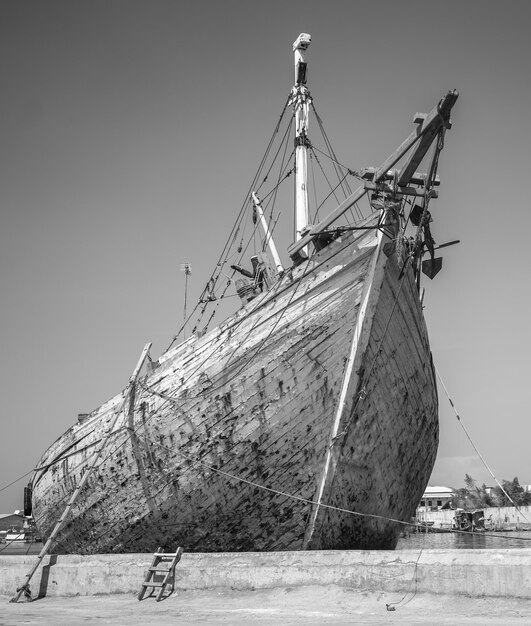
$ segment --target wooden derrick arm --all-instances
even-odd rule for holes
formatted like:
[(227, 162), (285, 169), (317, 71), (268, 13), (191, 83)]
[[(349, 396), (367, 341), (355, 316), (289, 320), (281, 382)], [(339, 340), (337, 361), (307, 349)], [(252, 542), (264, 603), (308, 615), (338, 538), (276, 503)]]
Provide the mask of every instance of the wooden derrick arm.
[(413, 176), (418, 166), (426, 154), (433, 141), (442, 127), (449, 127), (450, 121), (450, 112), (458, 97), (458, 91), (449, 91), (437, 106), (430, 114), (430, 117), (436, 109), (437, 115), (428, 124), (428, 117), (422, 124), (423, 132), (420, 140), (415, 149), (406, 161), (400, 171), (397, 182), (398, 186), (403, 186), (408, 184)]
[[(420, 141), (419, 145), (406, 162), (399, 175), (399, 184), (407, 185), (415, 172), (416, 168), (429, 148), (435, 137), (441, 128), (448, 125), (450, 112), (458, 96), (458, 92), (454, 90), (448, 92), (431, 112), (419, 123), (417, 127), (407, 138), (384, 162), (376, 171), (373, 180), (374, 184), (380, 182), (386, 174), (416, 143)], [(327, 228), (367, 193), (366, 185), (361, 185), (334, 210), (318, 224), (313, 226), (307, 234), (289, 247), (288, 252), (292, 258), (297, 256), (300, 251), (312, 241), (313, 237)]]

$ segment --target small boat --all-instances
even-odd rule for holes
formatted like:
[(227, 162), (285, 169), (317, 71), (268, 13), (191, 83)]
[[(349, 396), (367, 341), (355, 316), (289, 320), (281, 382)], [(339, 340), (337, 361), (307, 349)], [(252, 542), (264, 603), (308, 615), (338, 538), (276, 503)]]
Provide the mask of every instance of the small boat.
[[(442, 267), (432, 235), (432, 202), (438, 195), (437, 167), (457, 92), (447, 92), (429, 114), (416, 114), (412, 133), (379, 167), (349, 168), (342, 166), (326, 138), (321, 151), (309, 134), (309, 118), (317, 111), (308, 87), (307, 52), (312, 38), (302, 33), (294, 43), (295, 80), (284, 109), (289, 119), (284, 131), (280, 121), (273, 136), (285, 143), (268, 151), (277, 171), (264, 160), (229, 239), (234, 251), (226, 247), (196, 309), (206, 322), (196, 323), (191, 336), (154, 359), (146, 346), (126, 389), (79, 420), (44, 452), (32, 480), (33, 513), (40, 533), (52, 539), (55, 552), (151, 552), (157, 545), (200, 552), (323, 549), (394, 549), (402, 524), (412, 519), (432, 470), (438, 445), (438, 399), (427, 330), (423, 316), (421, 276), (435, 277)], [(274, 201), (280, 188), (293, 182), (295, 227), (292, 242), (283, 260), (274, 241), (278, 213)], [(337, 204), (323, 217), (324, 204), (313, 202), (311, 167), (326, 160), (338, 176), (324, 198)], [(211, 312), (229, 294), (239, 295), (239, 307), (223, 321), (211, 329)], [(250, 255), (242, 236), (244, 220), (258, 249)], [(344, 188), (348, 178), (357, 180), (357, 189)]]
[(5, 538), (5, 543), (9, 544), (14, 542), (19, 543), (23, 542), (24, 543), (30, 541), (25, 531), (20, 529), (12, 528), (13, 529), (8, 529)]
[(479, 509), (470, 511), (466, 511), (462, 509), (456, 509), (453, 524), (453, 528), (460, 531), (477, 532), (485, 532), (485, 524), (484, 509)]

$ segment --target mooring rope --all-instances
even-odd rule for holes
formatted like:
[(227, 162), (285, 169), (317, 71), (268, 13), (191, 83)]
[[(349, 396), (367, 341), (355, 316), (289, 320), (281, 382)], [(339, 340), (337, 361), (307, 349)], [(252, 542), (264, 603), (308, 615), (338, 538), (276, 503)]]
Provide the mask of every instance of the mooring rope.
[(433, 364), (444, 391), (451, 406), (460, 425), (469, 441), (483, 464), (504, 494), (517, 510), (524, 518), (530, 524), (529, 520), (510, 496), (494, 474), (472, 439), (459, 414), (449, 394), (445, 384), (439, 371), (435, 364)]
[[(305, 504), (318, 505), (323, 508), (360, 517), (375, 519), (399, 524), (405, 527), (410, 527), (419, 528), (419, 524), (377, 514), (365, 513), (328, 504), (319, 503), (316, 501), (271, 487), (256, 482), (225, 471), (211, 465), (199, 459), (186, 454), (177, 449), (166, 446), (160, 442), (152, 439), (145, 434), (137, 436), (146, 442), (164, 449), (169, 452), (179, 455), (191, 463), (199, 465), (213, 472), (225, 477), (259, 489), (271, 493), (301, 502)], [(515, 538), (504, 535), (482, 532), (480, 536), (500, 538), (513, 539)], [(451, 533), (470, 535), (471, 532), (457, 529), (452, 529)], [(517, 538), (520, 540), (527, 541), (531, 541), (531, 537), (527, 538)]]
[[(413, 574), (410, 581), (409, 585), (406, 591), (400, 600), (394, 602), (386, 603), (386, 611), (395, 611), (400, 605), (404, 606), (414, 599), (417, 593), (418, 589), (418, 576), (417, 578), (418, 565), (424, 548), (421, 548), (418, 556), (416, 561), (415, 561)], [(415, 584), (414, 590), (412, 593), (411, 597), (406, 600), (407, 597), (410, 592), (413, 581)]]

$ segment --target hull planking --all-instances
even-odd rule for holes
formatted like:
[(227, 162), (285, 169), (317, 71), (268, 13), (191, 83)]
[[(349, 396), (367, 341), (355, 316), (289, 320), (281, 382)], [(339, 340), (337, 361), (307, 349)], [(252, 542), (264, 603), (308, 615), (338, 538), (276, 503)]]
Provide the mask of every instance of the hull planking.
[[(42, 534), (48, 536), (85, 471), (94, 448), (109, 434), (101, 462), (90, 477), (53, 546), (56, 552), (94, 553), (151, 551), (158, 546), (181, 546), (188, 551), (263, 551), (313, 549), (389, 549), (395, 546), (401, 525), (381, 518), (410, 521), (432, 470), (438, 442), (437, 394), (427, 334), (415, 282), (410, 268), (400, 277), (401, 262), (396, 253), (386, 256), (383, 245), (390, 241), (379, 229), (348, 231), (300, 265), (285, 273), (271, 289), (257, 297), (218, 327), (199, 338), (194, 337), (161, 356), (135, 388), (133, 399), (122, 393), (92, 412), (58, 439), (43, 456), (33, 481), (34, 516)], [(365, 224), (376, 226), (374, 215)], [(116, 414), (113, 432), (107, 432)]]

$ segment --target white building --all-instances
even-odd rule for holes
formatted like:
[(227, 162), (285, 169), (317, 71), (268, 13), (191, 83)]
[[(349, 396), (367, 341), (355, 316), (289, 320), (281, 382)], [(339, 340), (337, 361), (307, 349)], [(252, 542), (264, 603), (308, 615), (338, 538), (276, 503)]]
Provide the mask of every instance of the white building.
[(427, 486), (418, 508), (418, 511), (435, 511), (451, 507), (450, 506), (450, 502), (454, 495), (454, 492), (451, 488), (443, 486)]

